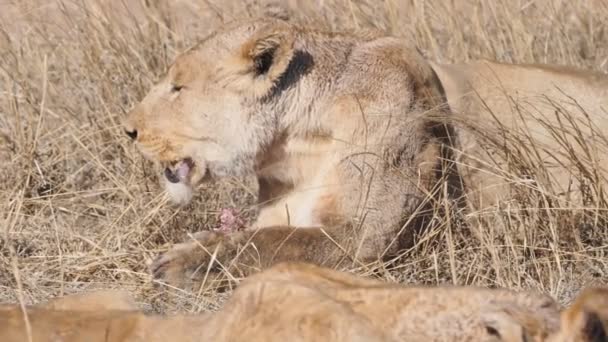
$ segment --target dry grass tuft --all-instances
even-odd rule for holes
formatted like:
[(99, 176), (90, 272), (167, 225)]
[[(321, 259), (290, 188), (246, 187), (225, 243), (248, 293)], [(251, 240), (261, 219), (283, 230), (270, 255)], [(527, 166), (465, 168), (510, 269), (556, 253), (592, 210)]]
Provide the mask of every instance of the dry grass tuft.
[[(253, 216), (255, 185), (249, 180), (228, 180), (218, 185), (204, 185), (191, 206), (180, 211), (165, 205), (155, 173), (123, 135), (119, 120), (168, 66), (174, 56), (223, 22), (259, 13), (266, 1), (102, 1), (50, 1), (26, 0), (0, 2), (0, 301), (16, 301), (21, 295), (28, 304), (58, 295), (100, 288), (122, 288), (131, 291), (148, 309), (164, 312), (179, 310), (197, 311), (216, 308), (224, 297), (209, 286), (194, 294), (153, 287), (145, 263), (173, 242), (184, 240), (187, 233), (216, 226), (218, 209), (229, 205), (244, 208)], [(421, 236), (416, 246), (393, 262), (352, 270), (361, 274), (374, 274), (390, 281), (433, 284), (446, 283), (540, 289), (568, 302), (581, 286), (608, 280), (608, 242), (606, 193), (594, 176), (592, 160), (581, 161), (577, 171), (587, 188), (584, 208), (573, 208), (557, 199), (524, 135), (491, 142), (513, 161), (500, 173), (516, 182), (515, 201), (494, 212), (468, 213), (467, 225), (454, 217), (459, 209), (436, 210), (434, 228)], [(340, 31), (372, 26), (414, 41), (427, 56), (446, 63), (484, 57), (509, 62), (534, 62), (567, 64), (608, 72), (608, 3), (602, 0), (486, 1), (478, 0), (458, 1), (288, 0), (297, 20)]]

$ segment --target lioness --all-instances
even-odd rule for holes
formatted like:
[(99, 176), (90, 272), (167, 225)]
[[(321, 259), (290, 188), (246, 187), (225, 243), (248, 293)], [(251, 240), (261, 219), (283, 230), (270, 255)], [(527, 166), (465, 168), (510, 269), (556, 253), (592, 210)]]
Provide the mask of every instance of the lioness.
[(200, 315), (159, 316), (142, 314), (130, 298), (114, 291), (63, 297), (42, 305), (26, 308), (25, 314), (18, 305), (0, 306), (0, 341), (27, 341), (28, 330), (35, 342), (54, 341), (97, 341), (116, 342), (139, 341), (177, 341), (416, 341), (606, 341), (608, 325), (608, 289), (597, 288), (585, 290), (570, 308), (563, 310), (550, 298), (538, 293), (468, 287), (411, 287), (385, 283), (307, 264), (289, 263), (276, 265), (245, 280), (219, 312)]
[[(227, 235), (208, 231), (198, 233), (195, 241), (181, 243), (156, 259), (151, 268), (155, 277), (180, 287), (211, 270), (211, 255), (226, 269), (243, 275), (280, 261), (299, 260), (333, 267), (345, 262), (378, 260), (411, 243), (414, 232), (425, 224), (429, 207), (437, 192), (459, 199), (464, 192), (472, 209), (492, 205), (510, 196), (502, 187), (512, 182), (498, 167), (486, 164), (497, 159), (479, 139), (484, 135), (498, 146), (510, 135), (542, 150), (534, 155), (547, 164), (547, 179), (557, 180), (569, 200), (576, 188), (569, 162), (559, 158), (575, 156), (578, 161), (592, 161), (598, 166), (606, 157), (601, 132), (608, 127), (605, 117), (608, 100), (608, 76), (547, 66), (508, 65), (485, 61), (455, 66), (433, 65), (402, 39), (387, 37), (378, 32), (338, 33), (314, 31), (277, 18), (262, 18), (227, 25), (178, 57), (165, 76), (127, 116), (125, 130), (145, 156), (163, 166), (165, 188), (176, 204), (189, 202), (193, 187), (203, 180), (255, 172), (259, 183), (260, 214), (248, 230)], [(599, 143), (591, 150), (580, 147), (580, 141)], [(603, 168), (597, 167), (596, 175), (603, 178)], [(549, 143), (552, 136), (563, 145)]]

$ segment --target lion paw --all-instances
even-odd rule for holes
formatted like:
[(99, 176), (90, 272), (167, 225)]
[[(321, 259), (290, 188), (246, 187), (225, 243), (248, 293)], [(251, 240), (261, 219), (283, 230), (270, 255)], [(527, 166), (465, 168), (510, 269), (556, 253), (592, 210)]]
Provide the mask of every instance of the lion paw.
[(211, 267), (210, 272), (217, 273), (220, 263), (225, 261), (230, 253), (230, 249), (223, 234), (215, 232), (206, 231), (197, 233), (193, 236), (193, 240), (176, 245), (168, 251), (160, 255), (154, 260), (150, 266), (150, 271), (154, 279), (178, 287), (186, 287), (187, 284), (191, 284), (201, 280), (208, 272), (208, 268)]
[(152, 263), (150, 267), (150, 270), (154, 279), (161, 280), (171, 283), (180, 283), (188, 278), (190, 271), (190, 267), (188, 267), (190, 256), (198, 246), (195, 242), (188, 242), (186, 243), (182, 243), (175, 246), (165, 253), (158, 256)]

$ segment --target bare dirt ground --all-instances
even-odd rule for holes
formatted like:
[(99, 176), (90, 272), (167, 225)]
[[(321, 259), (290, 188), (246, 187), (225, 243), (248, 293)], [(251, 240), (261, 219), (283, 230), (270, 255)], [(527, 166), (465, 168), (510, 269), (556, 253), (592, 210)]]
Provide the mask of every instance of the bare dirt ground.
[[(102, 0), (80, 1), (0, 0), (0, 302), (39, 302), (54, 296), (102, 288), (121, 288), (130, 291), (146, 310), (161, 312), (213, 310), (226, 295), (204, 285), (197, 294), (154, 286), (145, 263), (169, 246), (186, 238), (188, 233), (216, 226), (221, 207), (236, 207), (249, 216), (255, 215), (255, 183), (248, 179), (230, 179), (217, 184), (203, 185), (192, 204), (180, 210), (170, 206), (161, 191), (155, 170), (138, 153), (121, 130), (120, 120), (165, 70), (175, 55), (206, 35), (223, 22), (258, 14), (266, 1), (206, 0)], [(521, 202), (517, 208), (503, 208), (484, 214), (478, 225), (465, 226), (449, 219), (424, 235), (396, 263), (371, 265), (349, 270), (359, 274), (380, 277), (390, 282), (495, 286), (544, 291), (567, 303), (583, 286), (608, 282), (608, 255), (607, 202), (591, 176), (588, 183), (591, 194), (584, 208), (559, 207), (546, 200), (551, 194), (534, 192), (520, 194)], [(486, 58), (509, 62), (535, 62), (565, 64), (608, 72), (608, 2), (601, 0), (525, 0), (405, 0), (295, 0), (283, 2), (292, 10), (295, 20), (334, 30), (351, 30), (369, 27), (380, 28), (393, 35), (413, 40), (426, 56), (444, 63)]]

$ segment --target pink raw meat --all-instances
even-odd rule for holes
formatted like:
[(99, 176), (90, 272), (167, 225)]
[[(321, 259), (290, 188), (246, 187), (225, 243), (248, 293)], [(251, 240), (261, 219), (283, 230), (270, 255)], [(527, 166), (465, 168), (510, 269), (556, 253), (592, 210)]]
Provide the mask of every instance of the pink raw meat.
[(241, 230), (245, 228), (245, 224), (243, 220), (239, 216), (238, 210), (231, 208), (222, 208), (220, 211), (219, 221), (220, 219), (220, 226), (214, 230), (224, 233), (228, 233), (235, 232)]

